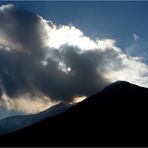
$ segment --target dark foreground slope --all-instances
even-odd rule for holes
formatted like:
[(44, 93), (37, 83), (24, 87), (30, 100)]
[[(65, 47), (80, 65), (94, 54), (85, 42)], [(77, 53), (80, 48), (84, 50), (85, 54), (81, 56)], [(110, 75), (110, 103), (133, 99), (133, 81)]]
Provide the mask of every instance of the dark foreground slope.
[(46, 119), (38, 123), (31, 126), (10, 134), (6, 135), (0, 137), (0, 145), (3, 146), (148, 146), (148, 123), (147, 118), (148, 114), (148, 89), (144, 88), (125, 82), (117, 82), (107, 87), (101, 92), (88, 98), (82, 102), (73, 107), (69, 109), (64, 113), (55, 117)]

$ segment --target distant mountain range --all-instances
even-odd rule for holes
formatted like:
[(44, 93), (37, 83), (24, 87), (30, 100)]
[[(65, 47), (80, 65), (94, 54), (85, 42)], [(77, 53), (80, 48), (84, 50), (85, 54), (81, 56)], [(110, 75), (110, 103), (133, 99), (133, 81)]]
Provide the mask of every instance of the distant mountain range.
[(66, 111), (56, 116), (49, 118), (47, 118), (32, 125), (11, 133), (0, 136), (0, 145), (3, 146), (141, 146), (148, 146), (148, 123), (147, 119), (148, 113), (148, 89), (131, 84), (127, 82), (122, 81), (118, 81), (110, 85), (100, 92), (94, 95), (89, 97), (83, 101), (74, 106), (70, 108)]
[(0, 135), (1, 135), (15, 131), (28, 126), (33, 124), (48, 117), (52, 117), (58, 114), (63, 112), (68, 109), (68, 108), (72, 106), (72, 105), (64, 103), (60, 103), (58, 104), (53, 106), (46, 110), (36, 114), (26, 115), (18, 115), (5, 118), (1, 120), (0, 121)]

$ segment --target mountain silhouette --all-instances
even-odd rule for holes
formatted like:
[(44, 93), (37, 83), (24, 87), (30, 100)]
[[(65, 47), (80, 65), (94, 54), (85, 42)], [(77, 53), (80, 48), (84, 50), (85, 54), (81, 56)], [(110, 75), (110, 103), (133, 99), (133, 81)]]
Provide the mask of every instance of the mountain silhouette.
[(65, 111), (66, 110), (70, 107), (72, 106), (72, 105), (64, 103), (60, 102), (62, 103), (59, 103), (41, 112), (36, 114), (26, 115), (21, 115), (11, 116), (0, 120), (0, 135), (1, 135), (12, 132), (17, 130), (28, 126), (40, 121), (41, 120), (45, 119), (45, 118), (54, 116)]
[(45, 119), (35, 124), (12, 133), (0, 136), (0, 145), (3, 146), (148, 146), (148, 135), (147, 137), (148, 130), (147, 125), (148, 127), (147, 115), (148, 107), (148, 89), (131, 84), (123, 81), (119, 81), (112, 84), (105, 88), (100, 92), (96, 94), (89, 97), (83, 101), (72, 107), (63, 113), (54, 117)]

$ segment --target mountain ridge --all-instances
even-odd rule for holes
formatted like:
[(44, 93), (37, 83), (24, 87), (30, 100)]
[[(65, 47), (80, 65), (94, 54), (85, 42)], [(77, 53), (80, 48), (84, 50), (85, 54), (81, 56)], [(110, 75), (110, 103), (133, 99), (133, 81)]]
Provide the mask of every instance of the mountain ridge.
[(24, 115), (17, 115), (8, 117), (0, 120), (0, 135), (6, 134), (12, 132), (13, 132), (22, 128), (24, 128), (42, 120), (46, 118), (52, 117), (67, 110), (71, 105), (72, 107), (72, 105), (64, 103), (60, 102), (62, 103), (59, 103), (43, 111), (36, 114)]
[(57, 116), (50, 118), (45, 119), (31, 126), (15, 132), (13, 133), (0, 136), (0, 138), (2, 141), (1, 145), (6, 145), (4, 141), (9, 140), (9, 144), (7, 146), (11, 145), (12, 146), (148, 146), (147, 138), (148, 138), (145, 134), (147, 134), (148, 130), (147, 126), (148, 124), (146, 117), (147, 113), (148, 95), (148, 88), (145, 88), (122, 81), (123, 82), (114, 83), (103, 89), (101, 92), (91, 96), (74, 106), (70, 108), (65, 112)]

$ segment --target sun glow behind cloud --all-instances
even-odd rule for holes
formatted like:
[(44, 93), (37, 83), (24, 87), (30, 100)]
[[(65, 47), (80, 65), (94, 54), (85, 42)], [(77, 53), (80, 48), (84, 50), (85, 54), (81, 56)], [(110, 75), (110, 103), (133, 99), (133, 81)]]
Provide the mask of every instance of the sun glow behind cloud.
[(74, 103), (74, 104), (82, 101), (87, 98), (86, 96), (83, 96), (79, 97), (75, 97), (72, 103)]

